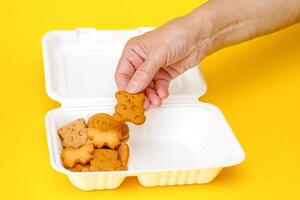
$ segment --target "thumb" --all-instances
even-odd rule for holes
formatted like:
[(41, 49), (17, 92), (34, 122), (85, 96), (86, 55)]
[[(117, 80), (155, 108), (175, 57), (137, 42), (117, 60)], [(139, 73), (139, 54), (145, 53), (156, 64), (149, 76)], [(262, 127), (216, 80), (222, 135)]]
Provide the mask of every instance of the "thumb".
[(149, 58), (146, 60), (144, 62), (136, 71), (133, 75), (126, 88), (126, 91), (130, 93), (137, 93), (143, 91), (148, 86), (159, 69), (160, 68), (160, 64), (159, 66), (153, 57), (151, 59)]

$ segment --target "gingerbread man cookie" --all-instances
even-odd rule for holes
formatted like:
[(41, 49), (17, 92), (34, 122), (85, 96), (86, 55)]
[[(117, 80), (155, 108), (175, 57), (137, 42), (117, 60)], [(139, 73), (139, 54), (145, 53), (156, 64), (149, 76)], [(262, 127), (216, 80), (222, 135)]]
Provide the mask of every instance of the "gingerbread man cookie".
[(113, 116), (117, 121), (126, 121), (131, 122), (137, 125), (143, 124), (145, 120), (145, 116), (144, 113), (145, 111), (143, 106), (145, 98), (145, 95), (142, 93), (134, 94), (130, 94), (124, 91), (117, 91), (115, 95), (116, 98), (118, 103), (115, 107), (115, 112)]

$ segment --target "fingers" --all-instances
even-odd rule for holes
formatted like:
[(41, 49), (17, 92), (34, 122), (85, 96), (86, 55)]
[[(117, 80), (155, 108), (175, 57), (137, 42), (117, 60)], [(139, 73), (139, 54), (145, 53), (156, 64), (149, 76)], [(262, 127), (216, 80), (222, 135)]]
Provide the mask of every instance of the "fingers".
[(147, 112), (150, 108), (150, 102), (146, 96), (144, 103), (144, 108)]
[(169, 94), (168, 90), (170, 81), (172, 80), (172, 78), (171, 76), (165, 69), (161, 68), (155, 76), (154, 78), (155, 84), (155, 89), (160, 98), (163, 99), (167, 98)]
[(119, 90), (125, 90), (131, 78), (135, 72), (138, 67), (141, 66), (144, 61), (144, 60), (134, 49), (129, 46), (126, 45), (126, 46), (123, 51), (122, 55), (118, 63), (117, 68), (115, 74), (115, 79)]
[(153, 60), (152, 62), (147, 60), (145, 61), (135, 52), (131, 53), (127, 52), (127, 56), (126, 59), (121, 59), (119, 63), (118, 69), (116, 73), (116, 80), (120, 90), (124, 90), (124, 89), (131, 93), (136, 93), (145, 90), (146, 97), (147, 97), (144, 103), (144, 107), (147, 111), (151, 106), (160, 106), (163, 100), (168, 97), (169, 93), (168, 89), (170, 81), (187, 70), (186, 65), (187, 64), (185, 59), (173, 64), (166, 67), (159, 68), (160, 65), (155, 65)]
[(169, 83), (164, 80), (160, 80), (156, 82), (155, 89), (158, 95), (161, 99), (164, 99), (168, 97), (169, 95), (168, 89), (169, 87)]
[(164, 99), (168, 96), (169, 92), (168, 94), (169, 81), (170, 82), (172, 78), (165, 70), (161, 68), (158, 71), (151, 82), (150, 82), (148, 86), (145, 90), (146, 99), (144, 105), (144, 106), (147, 111), (150, 107), (151, 106), (160, 106), (162, 103), (163, 99)]
[(149, 56), (144, 62), (136, 71), (133, 75), (126, 88), (127, 92), (132, 93), (137, 93), (142, 91), (147, 88), (147, 87), (150, 83), (158, 70), (160, 67), (159, 62), (159, 58), (154, 57), (150, 58)]
[(127, 59), (121, 58), (118, 65), (115, 75), (115, 79), (117, 84), (118, 89), (121, 90), (125, 90), (125, 89), (127, 86), (133, 73), (134, 73), (134, 67)]
[[(136, 93), (142, 91), (147, 87), (150, 89), (145, 90), (146, 98), (144, 102), (144, 106), (145, 110), (149, 110), (150, 106), (157, 106), (161, 104), (161, 99), (155, 90), (155, 84), (152, 80), (157, 70), (155, 68), (154, 62), (146, 61), (142, 58), (145, 57), (144, 52), (139, 49), (134, 49), (132, 45), (132, 39), (126, 46), (123, 51), (122, 55), (119, 61), (115, 75), (117, 85), (120, 90), (126, 90), (131, 93)], [(134, 85), (134, 81), (141, 82), (141, 87), (137, 91), (133, 90), (130, 90), (130, 86), (132, 89), (132, 84)], [(129, 84), (132, 80), (131, 87)], [(129, 91), (126, 89), (129, 88)]]
[(161, 98), (158, 95), (155, 90), (151, 88), (147, 88), (145, 91), (147, 97), (151, 105), (156, 106), (160, 106), (162, 102)]

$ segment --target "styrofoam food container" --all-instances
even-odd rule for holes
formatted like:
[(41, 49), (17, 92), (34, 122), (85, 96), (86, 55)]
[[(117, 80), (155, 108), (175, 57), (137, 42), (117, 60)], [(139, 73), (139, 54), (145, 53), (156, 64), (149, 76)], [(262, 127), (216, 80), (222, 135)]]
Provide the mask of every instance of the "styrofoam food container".
[(110, 30), (78, 29), (70, 31), (53, 31), (46, 34), (42, 40), (47, 95), (53, 99), (61, 103), (61, 107), (49, 111), (46, 116), (46, 123), (47, 135), (51, 164), (54, 169), (67, 175), (72, 183), (77, 187), (83, 190), (96, 190), (117, 188), (127, 176), (136, 176), (141, 184), (145, 186), (158, 186), (207, 183), (213, 180), (222, 168), (238, 164), (244, 160), (245, 156), (244, 152), (220, 110), (214, 105), (198, 101), (198, 97), (203, 95), (206, 90), (206, 84), (199, 67), (193, 68), (172, 82), (170, 88), (170, 96), (161, 107), (153, 109), (146, 113), (146, 122), (140, 126), (130, 125), (130, 138), (128, 142), (130, 149), (130, 155), (128, 167), (128, 171), (98, 172), (71, 172), (63, 167), (60, 155), (62, 147), (56, 130), (75, 119), (83, 117), (87, 119), (92, 115), (100, 112), (113, 113), (115, 102), (114, 94), (117, 90), (114, 79), (115, 68), (123, 47), (128, 39), (144, 32), (148, 28), (142, 28), (135, 30)]

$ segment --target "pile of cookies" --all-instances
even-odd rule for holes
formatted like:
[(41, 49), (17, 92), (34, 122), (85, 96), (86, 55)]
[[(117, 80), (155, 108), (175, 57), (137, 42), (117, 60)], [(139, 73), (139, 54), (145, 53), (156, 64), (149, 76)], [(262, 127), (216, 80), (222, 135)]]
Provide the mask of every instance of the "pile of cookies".
[(75, 172), (106, 171), (121, 170), (127, 170), (129, 155), (129, 148), (126, 142), (129, 138), (129, 126), (124, 122), (131, 122), (137, 125), (144, 124), (145, 118), (143, 104), (145, 97), (143, 93), (137, 94), (130, 94), (123, 91), (119, 91), (115, 95), (118, 103), (115, 107), (115, 112), (112, 116), (105, 113), (96, 114), (89, 118), (87, 123), (81, 118), (71, 122), (63, 127), (58, 129), (57, 132), (61, 140), (63, 148), (61, 155), (63, 165), (68, 169)]

